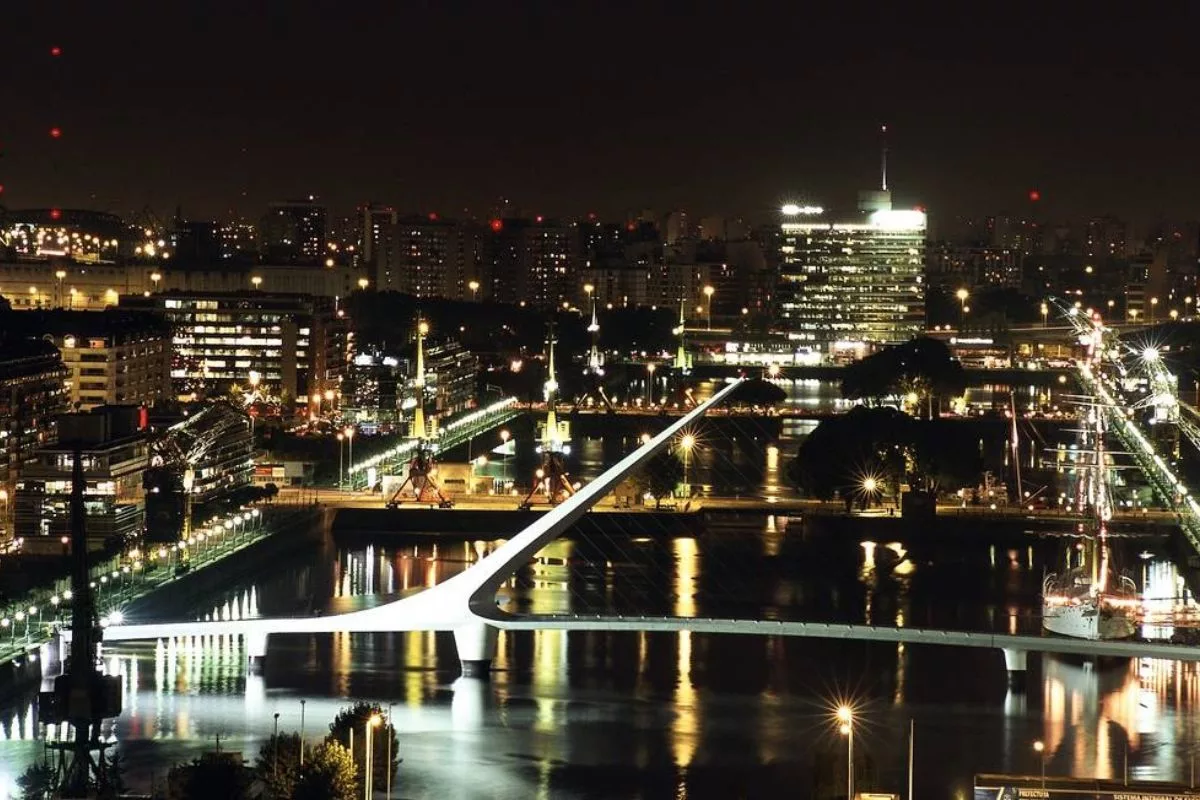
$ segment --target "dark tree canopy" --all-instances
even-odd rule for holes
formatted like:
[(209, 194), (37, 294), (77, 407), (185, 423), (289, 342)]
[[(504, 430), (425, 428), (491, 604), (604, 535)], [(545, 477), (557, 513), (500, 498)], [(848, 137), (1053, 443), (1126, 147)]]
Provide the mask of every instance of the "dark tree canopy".
[(982, 461), (974, 438), (956, 435), (953, 421), (927, 421), (917, 420), (891, 407), (871, 408), (858, 406), (845, 414), (823, 420), (800, 447), (796, 457), (787, 467), (789, 480), (808, 496), (823, 500), (839, 496), (849, 504), (855, 498), (863, 498), (863, 483), (869, 477), (875, 479), (878, 485), (898, 494), (899, 484), (906, 482), (915, 488), (933, 492), (968, 485), (978, 480)]
[(674, 491), (685, 478), (683, 462), (673, 450), (664, 450), (653, 457), (646, 463), (639, 474), (641, 485), (655, 497), (655, 507), (659, 508), (664, 497), (670, 497)]
[(292, 800), (355, 800), (359, 795), (359, 786), (355, 765), (348, 750), (337, 742), (328, 740), (313, 750), (298, 774)]
[(261, 746), (254, 767), (255, 774), (263, 784), (266, 797), (284, 800), (292, 797), (300, 769), (300, 755), (301, 739), (298, 733), (285, 733), (272, 736)]
[(849, 365), (843, 373), (842, 394), (849, 399), (879, 402), (887, 397), (915, 394), (926, 408), (934, 398), (957, 396), (965, 392), (966, 380), (961, 363), (953, 359), (946, 344), (938, 340), (922, 337), (901, 345), (890, 347)]
[(728, 402), (734, 404), (766, 406), (774, 405), (783, 401), (788, 397), (786, 391), (772, 383), (758, 378), (749, 378), (741, 383), (733, 392)]
[(174, 766), (168, 774), (169, 796), (185, 800), (242, 800), (249, 797), (252, 774), (234, 753), (208, 753), (188, 764)]

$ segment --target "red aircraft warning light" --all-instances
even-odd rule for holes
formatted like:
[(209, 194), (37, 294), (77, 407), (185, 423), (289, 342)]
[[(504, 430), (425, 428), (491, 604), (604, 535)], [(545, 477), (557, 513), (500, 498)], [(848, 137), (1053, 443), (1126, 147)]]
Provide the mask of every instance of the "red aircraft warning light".
[(50, 55), (53, 57), (57, 57), (61, 56), (62, 52), (62, 48), (58, 45), (50, 47)]
[(61, 128), (55, 127), (50, 128), (49, 133), (52, 138), (60, 138), (62, 134)]
[(1028, 195), (1031, 202), (1035, 202), (1040, 201), (1041, 196), (1039, 191), (1035, 189), (1030, 191)]
[(62, 214), (61, 210), (57, 208), (50, 209), (50, 215), (51, 219), (56, 220), (61, 219)]
[(503, 226), (503, 222), (499, 219), (492, 219), (490, 222), (490, 227), (493, 232), (498, 232), (502, 230)]

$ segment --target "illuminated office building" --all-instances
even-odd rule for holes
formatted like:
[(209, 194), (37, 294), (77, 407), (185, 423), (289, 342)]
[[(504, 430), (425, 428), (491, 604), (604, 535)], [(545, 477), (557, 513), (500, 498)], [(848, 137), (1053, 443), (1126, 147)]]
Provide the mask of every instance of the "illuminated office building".
[(233, 293), (162, 293), (144, 297), (129, 297), (125, 307), (158, 310), (172, 327), (172, 353), (171, 374), (173, 391), (182, 399), (226, 395), (234, 385), (247, 387), (251, 371), (258, 376), (260, 391), (285, 403), (338, 388), (345, 365), (350, 338), (344, 317), (335, 312), (333, 299), (297, 294), (277, 294), (253, 291)]
[(778, 325), (798, 347), (832, 360), (860, 357), (880, 345), (902, 342), (921, 334), (924, 328), (924, 287), (922, 274), (925, 256), (926, 214), (917, 210), (893, 210), (888, 191), (874, 191), (861, 194), (858, 214), (835, 218), (820, 208), (790, 205), (783, 208), (780, 279), (775, 299)]

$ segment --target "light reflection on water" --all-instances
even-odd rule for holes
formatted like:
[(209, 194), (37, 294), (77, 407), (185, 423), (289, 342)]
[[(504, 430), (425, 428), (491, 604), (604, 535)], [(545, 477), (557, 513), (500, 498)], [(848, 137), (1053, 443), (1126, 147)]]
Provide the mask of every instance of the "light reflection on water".
[[(829, 735), (820, 706), (830, 694), (847, 688), (863, 701), (870, 725), (861, 742), (878, 766), (879, 789), (902, 786), (907, 718), (917, 718), (921, 774), (948, 792), (977, 771), (1035, 771), (1032, 741), (1046, 741), (1048, 772), (1108, 777), (1121, 775), (1127, 744), (1131, 778), (1186, 778), (1200, 689), (1196, 666), (1156, 660), (1088, 665), (1041, 658), (1026, 698), (1004, 693), (1001, 659), (993, 652), (750, 637), (547, 631), (499, 636), (495, 675), (489, 684), (459, 680), (450, 636), (428, 632), (272, 637), (264, 675), (247, 675), (245, 645), (238, 637), (206, 637), (110, 648), (105, 663), (126, 681), (125, 711), (107, 732), (120, 741), (136, 785), (149, 785), (152, 765), (184, 760), (216, 744), (253, 756), (278, 711), (282, 730), (299, 730), (299, 699), (306, 698), (306, 732), (316, 737), (348, 697), (369, 697), (394, 706), (404, 759), (404, 797), (711, 797), (733, 780), (777, 789), (812, 784), (816, 761), (845, 745)], [(648, 602), (680, 616), (717, 614), (726, 602), (741, 615), (751, 604), (765, 616), (1006, 630), (1037, 630), (1037, 588), (1043, 569), (1057, 557), (1052, 545), (930, 554), (897, 542), (860, 543), (836, 556), (798, 541), (774, 518), (757, 531), (713, 529), (700, 536), (623, 543), (607, 551), (588, 541), (557, 541), (504, 589), (523, 610), (546, 614)], [(372, 546), (332, 550), (214, 599), (192, 616), (216, 619), (350, 609), (385, 601), (454, 575), (495, 545), (480, 542), (396, 547)], [(40, 733), (28, 698), (0, 713), (0, 798), (23, 764), (38, 758)], [(1149, 603), (1195, 606), (1171, 563), (1154, 557), (1143, 565)], [(633, 786), (606, 773), (624, 770), (641, 776)]]

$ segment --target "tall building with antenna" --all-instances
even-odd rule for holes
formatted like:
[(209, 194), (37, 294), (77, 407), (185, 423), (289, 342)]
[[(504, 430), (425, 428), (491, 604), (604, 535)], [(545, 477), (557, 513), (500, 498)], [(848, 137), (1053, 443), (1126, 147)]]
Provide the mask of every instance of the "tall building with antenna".
[(880, 187), (859, 192), (856, 213), (836, 214), (819, 207), (788, 204), (782, 208), (780, 278), (775, 295), (776, 321), (805, 357), (837, 362), (857, 359), (883, 345), (899, 343), (920, 335), (924, 329), (925, 293), (923, 274), (926, 245), (926, 215), (922, 209), (894, 209), (887, 179), (887, 140), (881, 147)]

